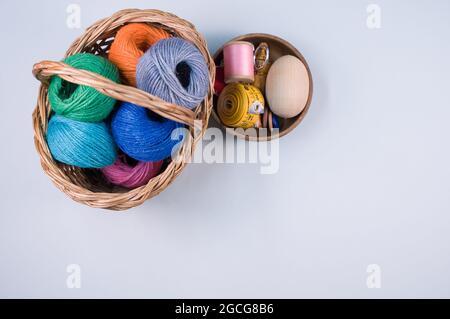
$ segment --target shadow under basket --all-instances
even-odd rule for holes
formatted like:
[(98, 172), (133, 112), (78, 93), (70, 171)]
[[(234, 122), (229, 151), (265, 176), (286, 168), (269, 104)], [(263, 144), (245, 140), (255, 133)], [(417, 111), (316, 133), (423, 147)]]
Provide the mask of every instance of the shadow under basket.
[[(193, 43), (200, 51), (205, 58), (209, 69), (209, 88), (207, 97), (196, 109), (192, 110), (166, 102), (134, 87), (118, 84), (91, 72), (77, 70), (61, 62), (45, 61), (36, 64), (33, 68), (33, 75), (42, 82), (39, 92), (37, 104), (32, 116), (33, 122), (35, 146), (39, 154), (43, 170), (60, 190), (76, 201), (93, 207), (114, 210), (125, 210), (140, 205), (146, 200), (162, 192), (181, 172), (192, 156), (197, 143), (202, 137), (207, 127), (212, 105), (215, 65), (209, 53), (204, 38), (199, 34), (191, 23), (172, 14), (157, 10), (146, 10), (131, 9), (120, 11), (105, 19), (100, 20), (88, 28), (85, 33), (72, 44), (66, 53), (66, 57), (78, 53), (90, 53), (106, 57), (115, 35), (122, 26), (129, 23), (147, 23), (164, 29), (174, 36), (183, 38)], [(188, 125), (190, 133), (186, 137), (180, 150), (176, 161), (167, 161), (164, 165), (160, 174), (150, 180), (147, 185), (130, 190), (114, 186), (105, 180), (100, 170), (80, 168), (59, 163), (53, 159), (46, 142), (46, 135), (49, 119), (52, 111), (47, 96), (48, 85), (50, 78), (54, 75), (58, 75), (65, 80), (76, 84), (90, 86), (102, 93), (120, 101), (130, 102), (144, 107), (164, 117)]]
[[(283, 55), (292, 55), (298, 58), (305, 66), (308, 74), (309, 82), (309, 89), (308, 98), (305, 106), (301, 113), (294, 117), (289, 119), (279, 118), (279, 133), (269, 132), (268, 131), (267, 136), (263, 135), (259, 136), (259, 129), (244, 132), (231, 128), (227, 129), (227, 132), (243, 139), (254, 141), (265, 141), (282, 137), (289, 133), (302, 122), (308, 111), (312, 100), (313, 92), (313, 82), (311, 72), (307, 62), (301, 53), (291, 44), (285, 40), (270, 34), (255, 33), (239, 36), (229, 41), (244, 41), (251, 42), (255, 48), (262, 42), (268, 43), (270, 51), (269, 61), (272, 63)], [(223, 50), (224, 46), (223, 46), (217, 50), (213, 57), (216, 65), (221, 65), (223, 62)], [(216, 107), (217, 101), (217, 97), (215, 97), (212, 113), (214, 120), (222, 125), (223, 127), (228, 128), (227, 126), (223, 125), (217, 113)]]

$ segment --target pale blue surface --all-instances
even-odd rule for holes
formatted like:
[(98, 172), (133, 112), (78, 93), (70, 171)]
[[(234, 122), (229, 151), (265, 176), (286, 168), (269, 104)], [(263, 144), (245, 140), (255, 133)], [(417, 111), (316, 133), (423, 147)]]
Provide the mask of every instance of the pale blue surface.
[[(46, 59), (60, 60), (70, 43), (83, 32), (65, 27), (67, 1), (0, 1), (2, 47), (0, 81), (2, 93), (0, 124), (1, 141), (0, 232), (0, 297), (278, 297), (450, 297), (450, 213), (449, 123), (450, 113), (450, 1), (377, 1), (382, 10), (382, 29), (371, 30), (366, 25), (368, 1), (349, 0), (345, 1), (216, 1), (212, 7), (210, 1), (80, 1), (83, 27), (124, 7), (153, 7), (173, 12), (194, 23), (205, 36), (212, 52), (232, 37), (251, 32), (273, 33), (292, 42), (306, 56), (314, 77), (315, 95), (309, 114), (298, 128), (280, 141), (280, 169), (276, 175), (260, 175), (258, 165), (193, 164), (165, 192), (126, 214), (115, 214), (89, 208), (73, 202), (56, 188), (42, 171), (33, 143), (31, 116), (37, 98), (38, 82), (30, 75), (33, 63)], [(66, 289), (66, 265), (80, 264), (82, 271), (82, 289)], [(366, 266), (377, 263), (382, 268), (382, 289), (368, 289), (366, 285)]]

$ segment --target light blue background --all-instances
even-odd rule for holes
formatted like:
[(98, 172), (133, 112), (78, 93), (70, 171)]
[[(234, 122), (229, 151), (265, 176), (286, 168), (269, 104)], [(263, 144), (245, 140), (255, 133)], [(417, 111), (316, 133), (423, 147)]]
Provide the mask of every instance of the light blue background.
[[(240, 298), (361, 297), (450, 297), (450, 167), (449, 139), (450, 135), (450, 1), (372, 1), (381, 6), (382, 29), (368, 30), (366, 8), (370, 1), (166, 1), (76, 1), (82, 8), (82, 29), (72, 30), (65, 26), (67, 1), (0, 1), (1, 62), (0, 171), (0, 297), (49, 297)], [(52, 185), (41, 169), (33, 143), (31, 114), (36, 102), (38, 83), (31, 75), (32, 64), (44, 59), (59, 60), (72, 41), (94, 21), (126, 7), (157, 8), (172, 12), (194, 23), (207, 39), (211, 53), (232, 37), (251, 32), (264, 32), (281, 36), (296, 45), (309, 62), (314, 78), (315, 94), (309, 115), (298, 128), (280, 141), (280, 171), (274, 175), (259, 175), (259, 165), (193, 164), (161, 195), (126, 213), (112, 213), (83, 206), (72, 201)], [(66, 288), (66, 265), (79, 264), (82, 270), (82, 289)], [(370, 264), (381, 265), (382, 289), (367, 289), (365, 268)]]

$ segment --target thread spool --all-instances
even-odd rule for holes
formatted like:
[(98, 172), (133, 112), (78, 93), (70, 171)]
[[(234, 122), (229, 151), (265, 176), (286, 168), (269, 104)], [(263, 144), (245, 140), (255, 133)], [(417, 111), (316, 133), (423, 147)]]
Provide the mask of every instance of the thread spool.
[(279, 129), (280, 127), (279, 121), (278, 117), (274, 114), (272, 113), (270, 109), (266, 107), (264, 111), (264, 113), (262, 123), (262, 127), (267, 128), (271, 131), (274, 129)]
[(49, 121), (47, 133), (47, 144), (54, 159), (65, 164), (76, 166), (83, 168), (100, 168), (114, 164), (117, 156), (115, 145), (106, 125), (103, 122), (99, 123), (87, 123), (74, 120), (58, 115), (54, 115)]
[(133, 164), (131, 160), (122, 154), (117, 159), (113, 165), (105, 167), (102, 170), (104, 176), (110, 183), (130, 189), (133, 189), (145, 185), (160, 172), (163, 162), (164, 161), (150, 162), (138, 162)]
[(224, 79), (224, 68), (222, 67), (216, 67), (216, 74), (214, 86), (214, 90), (216, 95), (220, 95), (220, 94), (226, 85)]
[(170, 137), (174, 129), (183, 128), (183, 125), (174, 121), (166, 119), (155, 114), (140, 106), (122, 101), (117, 110), (113, 115), (111, 123), (111, 128), (114, 139), (120, 149), (126, 154), (136, 160), (147, 162), (153, 162), (162, 160), (171, 156), (172, 153), (176, 151), (181, 144), (183, 137), (178, 135), (174, 138)]
[(132, 23), (122, 27), (117, 33), (110, 49), (109, 58), (118, 68), (122, 77), (123, 82), (136, 87), (136, 67), (139, 60), (150, 47), (158, 41), (165, 38), (169, 38), (170, 36), (165, 30), (143, 23)]
[(254, 53), (255, 61), (255, 79), (253, 85), (260, 89), (261, 93), (265, 94), (265, 87), (267, 75), (271, 64), (269, 60), (270, 58), (270, 52), (269, 45), (265, 42), (261, 42), (255, 50), (255, 55)]
[[(99, 122), (106, 118), (112, 110), (116, 101), (112, 98), (103, 94), (91, 87), (72, 83), (64, 80), (58, 76), (53, 76), (48, 89), (48, 97), (52, 110), (58, 114), (74, 120), (86, 122)], [(116, 67), (106, 59), (89, 53), (80, 53), (65, 58), (63, 62), (77, 69), (85, 70), (99, 74), (115, 82), (119, 82), (119, 73)]]
[(224, 61), (224, 73), (225, 83), (241, 82), (246, 83), (254, 83), (254, 54), (253, 56), (254, 47), (252, 43), (244, 41), (233, 41), (226, 44), (223, 49)]
[(190, 109), (197, 107), (205, 98), (207, 94), (209, 86), (209, 77), (208, 68), (205, 59), (201, 53), (192, 43), (180, 38), (171, 38), (161, 40), (151, 47), (141, 58), (137, 66), (136, 76), (137, 78), (137, 87), (168, 102), (183, 106)]
[(280, 127), (279, 119), (275, 114), (271, 113), (272, 115), (272, 119), (271, 124), (272, 122), (272, 128), (279, 129)]
[(248, 128), (257, 126), (260, 121), (260, 115), (264, 110), (264, 98), (261, 92), (255, 87), (249, 84), (231, 83), (226, 86), (219, 97), (217, 105), (217, 112), (222, 122), (225, 126), (234, 127)]

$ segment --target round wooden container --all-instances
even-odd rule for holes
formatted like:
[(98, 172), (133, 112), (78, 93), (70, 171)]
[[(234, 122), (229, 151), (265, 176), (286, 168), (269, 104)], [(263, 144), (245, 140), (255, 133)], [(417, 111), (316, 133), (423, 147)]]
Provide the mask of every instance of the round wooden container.
[[(309, 110), (313, 94), (313, 82), (310, 69), (303, 55), (291, 44), (285, 40), (270, 34), (257, 33), (253, 33), (236, 37), (229, 41), (247, 41), (252, 43), (256, 47), (262, 42), (268, 43), (270, 48), (270, 56), (269, 60), (272, 64), (277, 59), (285, 55), (291, 55), (295, 56), (301, 60), (305, 66), (307, 70), (309, 78), (309, 93), (306, 105), (302, 112), (298, 115), (290, 119), (279, 118), (280, 129), (278, 133), (268, 133), (267, 136), (259, 135), (258, 130), (250, 130), (249, 134), (244, 134), (238, 130), (231, 129), (226, 131), (240, 138), (253, 141), (265, 141), (276, 138), (282, 137), (290, 132), (299, 125)], [(224, 45), (221, 48), (217, 50), (213, 57), (216, 65), (221, 65), (223, 60), (223, 51)], [(216, 111), (217, 101), (215, 97), (212, 113), (214, 119), (224, 127)]]

